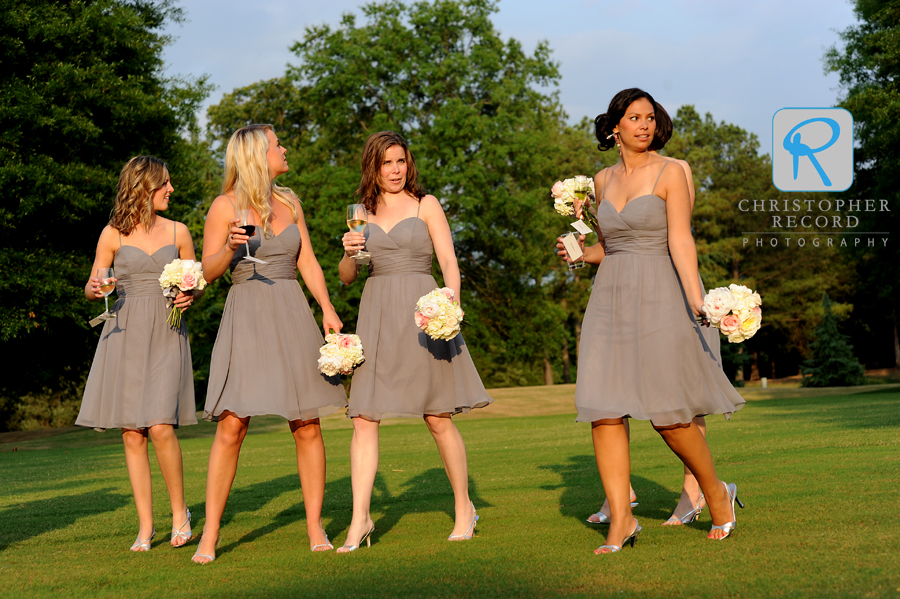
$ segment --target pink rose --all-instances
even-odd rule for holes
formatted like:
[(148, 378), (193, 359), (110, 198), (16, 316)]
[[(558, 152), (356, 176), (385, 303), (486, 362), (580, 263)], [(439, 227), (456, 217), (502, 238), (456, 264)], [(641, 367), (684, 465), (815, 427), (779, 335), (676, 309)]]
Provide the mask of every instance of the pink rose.
[(551, 191), (553, 198), (558, 198), (562, 196), (563, 190), (563, 183), (560, 181), (558, 181), (552, 186)]
[(721, 319), (719, 323), (720, 330), (725, 334), (728, 335), (740, 329), (741, 323), (740, 319), (735, 314), (728, 314)]
[(420, 312), (416, 310), (415, 315), (415, 321), (417, 326), (421, 329), (425, 329), (430, 321), (430, 319), (426, 317)]
[(349, 336), (341, 336), (339, 342), (339, 347), (346, 349), (352, 348), (354, 344), (354, 340)]
[(443, 295), (452, 301), (454, 298), (455, 294), (453, 290), (447, 287), (444, 287), (439, 290)]
[(436, 302), (431, 300), (422, 305), (421, 313), (429, 320), (438, 316), (441, 314), (441, 309), (440, 305)]
[(197, 284), (197, 277), (195, 273), (191, 272), (185, 272), (182, 276), (181, 281), (179, 287), (182, 291), (186, 291), (191, 290), (195, 288)]

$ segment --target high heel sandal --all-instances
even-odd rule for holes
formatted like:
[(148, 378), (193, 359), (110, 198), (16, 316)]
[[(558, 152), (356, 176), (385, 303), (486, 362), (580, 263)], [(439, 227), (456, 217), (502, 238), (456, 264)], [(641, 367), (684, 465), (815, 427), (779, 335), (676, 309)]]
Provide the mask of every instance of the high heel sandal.
[(131, 547), (131, 551), (136, 552), (145, 552), (150, 550), (151, 546), (151, 542), (156, 534), (155, 527), (154, 527), (150, 536), (146, 540), (141, 541), (139, 535), (136, 539), (134, 543)]
[[(586, 522), (593, 524), (609, 524), (610, 522), (609, 518), (606, 514), (599, 510), (598, 512), (590, 515)], [(631, 499), (631, 507), (633, 508), (638, 506), (639, 504), (636, 500), (636, 495), (632, 492)], [(593, 516), (597, 518), (596, 520), (592, 520)]]
[[(212, 555), (204, 554), (199, 553), (200, 549), (198, 542), (198, 547), (195, 553), (192, 558), (193, 563), (201, 564), (202, 565), (216, 560), (216, 556)], [(217, 538), (216, 544), (214, 549), (217, 550), (220, 544), (221, 537), (220, 534)], [(200, 562), (196, 560), (197, 557), (208, 558), (208, 561), (204, 562)], [(200, 536), (201, 543), (202, 541), (202, 533)]]
[[(191, 519), (191, 513), (189, 509), (186, 509), (187, 515), (186, 520), (179, 529), (175, 529), (173, 526), (170, 542), (174, 548), (184, 547), (192, 538)], [(177, 545), (171, 542), (177, 538), (185, 541), (182, 543)], [(183, 532), (184, 527), (188, 527), (188, 531)]]
[(333, 544), (330, 541), (326, 532), (325, 537), (325, 543), (316, 545), (312, 547), (311, 552), (317, 552), (333, 550), (334, 548)]
[(367, 547), (371, 547), (371, 535), (375, 529), (374, 523), (369, 529), (363, 536), (356, 545), (345, 545), (337, 549), (337, 553), (347, 553), (355, 551), (360, 547), (363, 541), (366, 541)]
[[(598, 548), (593, 552), (596, 554), (602, 554), (618, 552), (630, 541), (631, 547), (633, 548), (638, 534), (642, 529), (639, 524), (639, 521), (635, 517), (635, 526), (632, 532), (624, 539), (620, 545), (604, 545)], [(608, 551), (603, 551), (605, 549)]]
[(704, 495), (701, 493), (697, 506), (682, 516), (678, 515), (676, 510), (663, 525), (666, 526), (677, 525), (680, 521), (680, 525), (686, 525), (691, 523), (698, 519), (699, 516), (703, 509), (701, 506), (705, 499)]
[(463, 535), (452, 535), (452, 534), (448, 537), (448, 541), (456, 541), (471, 540), (474, 535), (474, 530), (478, 520), (479, 520), (479, 517), (475, 511), (474, 504), (472, 504), (474, 514), (473, 515), (473, 519), (469, 527)]
[(714, 530), (721, 530), (725, 532), (725, 535), (717, 539), (715, 538), (708, 535), (709, 538), (716, 540), (723, 540), (729, 537), (736, 528), (736, 511), (734, 507), (735, 503), (742, 509), (744, 508), (744, 503), (737, 497), (737, 488), (735, 483), (731, 483), (727, 484), (723, 482), (731, 499), (732, 509), (734, 520), (733, 520), (722, 525), (712, 525), (710, 532), (711, 535)]

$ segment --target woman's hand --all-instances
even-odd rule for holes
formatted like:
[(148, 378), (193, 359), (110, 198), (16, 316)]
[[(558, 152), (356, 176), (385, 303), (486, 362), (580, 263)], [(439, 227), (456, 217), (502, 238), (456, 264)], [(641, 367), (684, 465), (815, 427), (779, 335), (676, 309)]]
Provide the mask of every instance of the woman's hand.
[(228, 239), (226, 244), (232, 252), (236, 251), (240, 246), (248, 243), (250, 237), (246, 235), (246, 230), (238, 226), (240, 222), (240, 219), (236, 218), (229, 221), (230, 227)]
[(193, 292), (189, 291), (187, 292), (179, 291), (174, 300), (175, 307), (181, 308), (182, 314), (187, 308), (191, 306), (194, 300)]
[[(569, 261), (569, 256), (562, 241), (562, 235), (557, 240), (556, 248), (558, 249), (557, 253), (561, 258), (563, 260), (567, 262)], [(585, 235), (581, 234), (577, 236), (577, 240), (581, 249), (584, 253), (585, 244), (584, 246), (585, 239)]]
[(346, 256), (351, 257), (351, 258), (363, 249), (365, 245), (365, 236), (363, 233), (348, 231), (343, 235), (342, 242)]
[(332, 329), (337, 333), (341, 332), (343, 324), (333, 307), (326, 308), (323, 308), (323, 329), (326, 336), (329, 334)]
[[(90, 278), (88, 286), (93, 294), (95, 300), (99, 300), (104, 298), (104, 295), (100, 288), (101, 286), (100, 284), (101, 282), (99, 277), (94, 276)], [(114, 284), (117, 282), (117, 278), (111, 278), (106, 280)]]

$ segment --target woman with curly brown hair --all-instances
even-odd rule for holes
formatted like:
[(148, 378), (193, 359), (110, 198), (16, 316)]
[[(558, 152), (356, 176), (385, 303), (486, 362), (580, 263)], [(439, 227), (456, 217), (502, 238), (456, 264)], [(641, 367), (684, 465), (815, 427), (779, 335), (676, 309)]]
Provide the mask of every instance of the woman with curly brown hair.
[(371, 496), (378, 465), (379, 423), (386, 417), (423, 417), (436, 443), (455, 497), (455, 525), (448, 540), (471, 540), (477, 517), (468, 493), (468, 472), (465, 444), (450, 416), (488, 405), (492, 400), (484, 389), (461, 334), (449, 341), (433, 340), (417, 327), (413, 314), (417, 299), (438, 287), (431, 273), (433, 253), (437, 256), (446, 285), (459, 300), (461, 280), (449, 225), (439, 200), (420, 189), (414, 158), (401, 135), (387, 130), (370, 136), (363, 149), (361, 182), (356, 192), (369, 215), (366, 233), (347, 232), (342, 239), (345, 252), (339, 266), (341, 280), (347, 285), (356, 280), (359, 268), (353, 256), (365, 246), (371, 257), (371, 270), (362, 295), (357, 329), (367, 360), (354, 372), (348, 414), (353, 420), (354, 432), (351, 444), (351, 473), (353, 496), (353, 515), (345, 544), (338, 552), (354, 551), (375, 529), (370, 513)]
[[(157, 213), (167, 209), (172, 188), (167, 166), (162, 160), (149, 156), (138, 156), (127, 162), (120, 175), (116, 199), (110, 222), (101, 233), (85, 294), (88, 300), (98, 301), (104, 298), (99, 270), (114, 267), (117, 299), (103, 328), (85, 390), (81, 409), (75, 425), (98, 429), (121, 428), (126, 462), (141, 527), (131, 551), (149, 551), (154, 535), (150, 466), (148, 452), (148, 439), (153, 443), (158, 463), (169, 493), (173, 517), (171, 544), (178, 548), (191, 539), (190, 513), (185, 504), (181, 448), (173, 429), (180, 425), (196, 424), (191, 356), (185, 321), (175, 328), (167, 323), (169, 312), (158, 280), (165, 266), (176, 258), (196, 260), (193, 244), (186, 225), (161, 217)], [(193, 303), (194, 295), (179, 292), (174, 304), (183, 311)]]

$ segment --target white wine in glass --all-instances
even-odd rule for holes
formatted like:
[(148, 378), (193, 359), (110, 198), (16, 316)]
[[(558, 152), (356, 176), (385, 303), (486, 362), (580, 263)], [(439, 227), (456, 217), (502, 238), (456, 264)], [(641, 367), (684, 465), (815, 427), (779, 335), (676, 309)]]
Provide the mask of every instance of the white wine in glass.
[(97, 276), (100, 281), (100, 291), (104, 294), (105, 308), (105, 314), (109, 314), (108, 297), (113, 291), (115, 287), (114, 273), (113, 268), (100, 268), (97, 272)]
[[(255, 234), (256, 226), (254, 223), (254, 216), (252, 210), (246, 209), (237, 210), (237, 216), (240, 221), (239, 227), (244, 229), (247, 236), (251, 237)], [(241, 259), (247, 260), (261, 264), (267, 264), (267, 262), (250, 255), (249, 240), (245, 245), (245, 249), (246, 255)]]
[[(347, 224), (350, 230), (354, 232), (363, 233), (368, 221), (366, 207), (362, 204), (349, 204), (347, 210)], [(356, 259), (367, 259), (371, 257), (370, 253), (361, 250), (353, 257)]]

